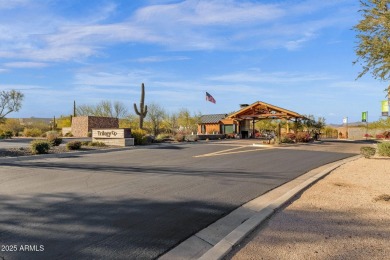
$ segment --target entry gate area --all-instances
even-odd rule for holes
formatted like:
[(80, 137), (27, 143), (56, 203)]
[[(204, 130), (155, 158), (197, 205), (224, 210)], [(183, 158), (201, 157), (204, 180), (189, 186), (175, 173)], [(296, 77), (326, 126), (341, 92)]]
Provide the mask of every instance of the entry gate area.
[[(246, 106), (244, 105), (242, 109), (226, 117), (235, 121), (238, 126), (238, 133), (240, 133), (242, 138), (255, 137), (255, 123), (261, 120), (270, 119), (292, 121), (294, 122), (294, 132), (296, 132), (297, 124), (299, 119), (304, 119), (305, 117), (299, 113), (260, 101), (254, 103)], [(280, 122), (279, 120), (277, 132), (277, 135), (280, 139), (281, 129)], [(288, 125), (287, 123), (287, 132), (289, 132)], [(252, 124), (252, 128), (251, 130), (250, 124)]]

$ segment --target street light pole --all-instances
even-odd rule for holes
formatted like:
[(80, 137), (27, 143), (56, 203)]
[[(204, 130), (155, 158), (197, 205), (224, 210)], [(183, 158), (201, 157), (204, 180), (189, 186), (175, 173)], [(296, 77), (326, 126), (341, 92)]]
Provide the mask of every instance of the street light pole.
[(343, 120), (344, 125), (345, 123), (346, 129), (346, 139), (348, 139), (348, 117), (344, 117)]

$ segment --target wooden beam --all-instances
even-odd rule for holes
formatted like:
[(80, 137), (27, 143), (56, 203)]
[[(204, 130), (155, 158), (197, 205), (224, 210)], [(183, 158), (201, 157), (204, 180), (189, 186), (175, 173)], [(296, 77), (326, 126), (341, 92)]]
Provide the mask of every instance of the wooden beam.
[(293, 117), (293, 116), (285, 114), (280, 113), (276, 114), (268, 113), (270, 114), (248, 114), (240, 115), (236, 118), (253, 118), (270, 117), (276, 117), (285, 118), (289, 118)]

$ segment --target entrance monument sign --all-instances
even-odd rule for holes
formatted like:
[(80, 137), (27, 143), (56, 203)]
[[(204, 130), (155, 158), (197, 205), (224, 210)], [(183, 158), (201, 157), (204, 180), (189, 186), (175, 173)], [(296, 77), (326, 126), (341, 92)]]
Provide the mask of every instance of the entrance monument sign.
[(129, 128), (125, 128), (117, 129), (119, 128), (111, 129), (92, 129), (92, 141), (97, 142), (102, 142), (106, 144), (106, 145), (121, 146), (133, 146), (134, 144), (134, 138), (131, 138), (131, 129)]

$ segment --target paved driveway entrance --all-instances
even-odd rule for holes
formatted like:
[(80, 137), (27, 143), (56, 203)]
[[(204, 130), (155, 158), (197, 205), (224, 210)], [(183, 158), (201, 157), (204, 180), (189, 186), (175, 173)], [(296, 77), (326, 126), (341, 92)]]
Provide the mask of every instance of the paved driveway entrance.
[[(291, 179), (320, 165), (354, 155), (348, 150), (344, 154), (343, 149), (350, 149), (351, 144), (335, 143), (322, 144), (324, 151), (318, 146), (306, 146), (283, 149), (273, 149), (251, 146), (235, 142), (217, 142), (197, 144), (170, 145), (96, 154), (75, 155), (63, 158), (40, 159), (3, 164), (0, 168), (0, 240), (2, 245), (16, 246), (17, 252), (0, 252), (5, 259), (115, 259), (154, 259), (198, 231), (202, 229), (244, 203)], [(31, 249), (39, 252), (21, 252), (21, 245), (29, 245)], [(329, 147), (334, 147), (335, 152)]]

